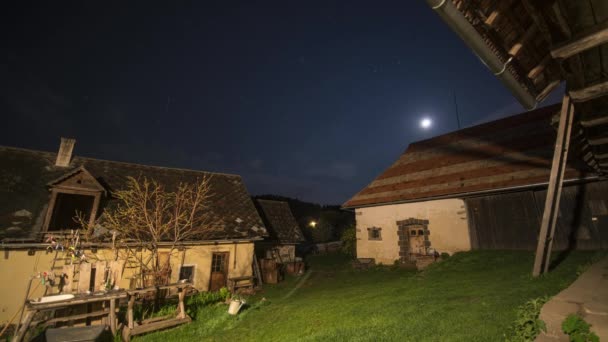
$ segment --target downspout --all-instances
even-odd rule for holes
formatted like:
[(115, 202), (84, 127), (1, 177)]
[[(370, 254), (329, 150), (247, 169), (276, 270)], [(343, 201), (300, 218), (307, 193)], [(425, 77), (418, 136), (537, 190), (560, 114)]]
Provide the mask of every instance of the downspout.
[(486, 44), (481, 36), (458, 9), (454, 5), (452, 0), (426, 0), (431, 7), (448, 25), (451, 29), (459, 35), (478, 57), (511, 92), (513, 96), (517, 99), (522, 106), (529, 110), (536, 108), (537, 102), (535, 98), (517, 81), (511, 73), (506, 70), (512, 58), (503, 63)]

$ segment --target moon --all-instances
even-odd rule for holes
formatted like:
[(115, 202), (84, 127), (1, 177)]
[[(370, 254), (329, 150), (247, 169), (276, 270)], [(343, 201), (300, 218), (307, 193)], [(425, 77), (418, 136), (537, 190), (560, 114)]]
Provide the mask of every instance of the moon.
[(420, 120), (420, 127), (423, 129), (429, 129), (432, 125), (432, 120), (429, 118), (424, 118)]

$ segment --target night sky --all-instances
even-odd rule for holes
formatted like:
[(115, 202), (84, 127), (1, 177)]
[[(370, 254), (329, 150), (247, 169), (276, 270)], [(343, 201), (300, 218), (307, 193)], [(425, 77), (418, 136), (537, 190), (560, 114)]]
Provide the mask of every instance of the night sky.
[[(423, 1), (394, 1), (278, 1), (274, 2), (198, 1), (179, 6), (170, 1), (161, 6), (146, 2), (79, 1), (14, 2), (23, 8), (2, 8), (0, 68), (0, 145), (56, 151), (61, 136), (77, 138), (75, 154), (86, 157), (241, 174), (251, 194), (279, 194), (316, 202), (341, 204), (391, 164), (410, 143), (457, 129), (453, 92), (456, 96), (463, 127), (524, 111), (506, 89)], [(435, 120), (432, 129), (422, 130), (417, 122), (426, 115)], [(556, 102), (557, 92), (545, 104)]]

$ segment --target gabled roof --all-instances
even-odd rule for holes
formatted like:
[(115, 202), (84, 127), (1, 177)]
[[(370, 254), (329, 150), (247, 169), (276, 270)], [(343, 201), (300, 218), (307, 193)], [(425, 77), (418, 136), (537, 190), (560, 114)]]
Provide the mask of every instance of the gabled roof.
[(243, 239), (260, 237), (268, 235), (261, 219), (240, 176), (183, 169), (169, 168), (87, 158), (75, 156), (71, 161), (69, 167), (55, 167), (56, 153), (38, 151), (0, 146), (0, 238), (13, 237), (33, 238), (40, 230), (49, 199), (49, 183), (65, 180), (84, 170), (109, 192), (125, 188), (128, 176), (136, 178), (145, 177), (156, 180), (169, 191), (175, 190), (179, 183), (192, 183), (205, 176), (210, 176), (211, 188), (210, 210), (224, 228), (214, 239)]
[[(75, 185), (80, 189), (84, 189), (92, 191), (105, 192), (107, 191), (84, 166), (80, 166), (70, 171), (58, 178), (51, 181), (47, 183), (47, 186), (52, 187), (64, 187), (69, 188)], [(76, 184), (70, 184), (70, 180), (77, 177)]]
[[(401, 202), (422, 200), (439, 197), (460, 197), (468, 193), (488, 191), (498, 191), (517, 186), (533, 186), (548, 182), (555, 141), (555, 132), (551, 124), (552, 116), (559, 111), (560, 105), (553, 105), (499, 120), (479, 125), (411, 144), (395, 163), (387, 169), (372, 182), (342, 206), (348, 208), (379, 205)], [(575, 154), (571, 153), (565, 175), (566, 180), (591, 176), (589, 168), (577, 159)]]
[(293, 215), (287, 202), (259, 199), (257, 199), (258, 207), (261, 216), (265, 223), (270, 235), (270, 238), (283, 243), (297, 243), (305, 240), (296, 220)]

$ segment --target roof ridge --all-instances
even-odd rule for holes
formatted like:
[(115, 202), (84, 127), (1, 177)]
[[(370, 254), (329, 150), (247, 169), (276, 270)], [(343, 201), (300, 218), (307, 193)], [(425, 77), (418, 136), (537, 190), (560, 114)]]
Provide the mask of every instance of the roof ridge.
[(289, 204), (288, 203), (287, 201), (279, 200), (263, 199), (256, 198), (257, 201), (261, 201), (274, 202), (281, 203), (285, 203)]
[[(120, 161), (105, 159), (88, 157), (76, 155), (72, 159), (78, 158), (78, 159), (113, 163), (128, 165), (132, 165), (142, 167), (158, 169), (174, 170), (179, 171), (184, 171), (196, 173), (203, 173), (222, 176), (235, 177), (242, 178), (241, 175), (228, 173), (200, 170), (184, 168), (153, 165), (142, 164), (138, 163)], [(6, 146), (0, 145), (0, 149), (12, 150), (16, 150), (24, 152), (31, 152), (39, 154), (45, 154), (49, 156), (58, 155), (54, 152), (37, 150), (18, 147)]]

